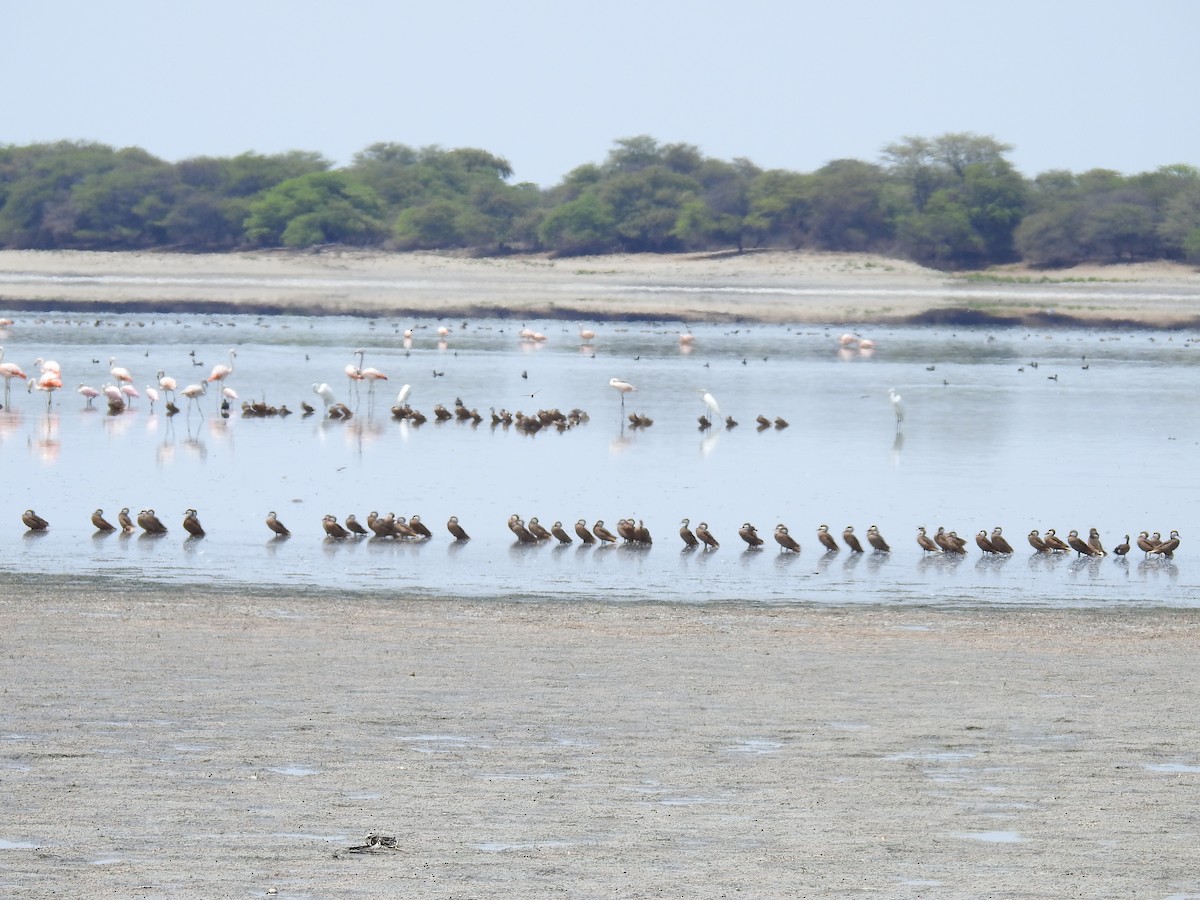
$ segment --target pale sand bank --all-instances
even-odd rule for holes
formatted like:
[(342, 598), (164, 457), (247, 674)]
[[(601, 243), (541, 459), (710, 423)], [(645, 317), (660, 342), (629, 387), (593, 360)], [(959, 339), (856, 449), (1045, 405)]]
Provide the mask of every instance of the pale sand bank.
[[(5, 800), (0, 853), (0, 894), (7, 896), (237, 897), (358, 897), (947, 896), (1093, 897), (1190, 895), (1200, 892), (1200, 731), (1195, 660), (1200, 613), (1174, 610), (1024, 611), (743, 607), (431, 601), (279, 594), (256, 596), (8, 585), (1, 601), (0, 779)], [(402, 852), (345, 855), (368, 829), (396, 835)]]
[(394, 254), (339, 250), (304, 254), (274, 252), (201, 255), (134, 253), (4, 251), (0, 253), (0, 312), (126, 308), (137, 311), (281, 312), (451, 316), (508, 315), (604, 319), (633, 317), (695, 321), (866, 323), (903, 322), (923, 314), (1005, 318), (1032, 322), (1116, 320), (1157, 325), (1191, 325), (1200, 321), (1200, 272), (1191, 267), (1161, 263), (1035, 272), (1008, 266), (974, 278), (927, 269), (903, 261), (865, 254), (774, 252), (738, 254), (626, 255), (561, 259), (533, 256), (476, 259), (432, 253)]

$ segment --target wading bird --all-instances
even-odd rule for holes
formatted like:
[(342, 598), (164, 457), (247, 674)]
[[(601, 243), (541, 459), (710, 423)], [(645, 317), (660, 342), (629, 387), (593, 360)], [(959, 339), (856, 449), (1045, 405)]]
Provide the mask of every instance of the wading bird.
[(86, 407), (93, 408), (93, 400), (100, 394), (95, 388), (81, 383), (77, 388), (77, 392), (86, 399)]
[(96, 530), (104, 533), (115, 531), (117, 528), (107, 521), (104, 517), (102, 508), (98, 508), (91, 516), (91, 521)]
[(868, 541), (875, 550), (886, 553), (890, 553), (890, 547), (879, 531), (876, 525), (870, 525), (868, 529), (867, 536)]
[(197, 510), (188, 508), (185, 512), (183, 522), (184, 529), (193, 537), (203, 537), (205, 532), (198, 518)]
[(464, 542), (470, 540), (469, 535), (459, 523), (457, 516), (451, 516), (447, 523), (447, 528), (456, 541)]
[(820, 544), (829, 552), (838, 552), (840, 549), (834, 538), (829, 532), (827, 524), (821, 524), (817, 531), (817, 537)]
[(853, 526), (847, 525), (842, 534), (843, 540), (850, 549), (852, 553), (862, 553), (863, 549), (861, 544), (854, 532)]
[(905, 414), (904, 405), (900, 394), (893, 388), (889, 388), (888, 393), (896, 419), (896, 430), (898, 433), (901, 429)]
[(691, 549), (699, 545), (699, 541), (690, 529), (690, 520), (684, 517), (679, 530), (679, 534), (685, 545)]
[(596, 538), (587, 527), (586, 520), (581, 518), (574, 524), (575, 531), (583, 543), (588, 545), (596, 543)]
[(719, 542), (711, 533), (706, 522), (701, 522), (697, 527), (695, 534), (698, 539), (704, 544), (706, 550), (719, 548)]
[(739, 530), (739, 535), (747, 544), (749, 549), (757, 549), (765, 542), (759, 536), (758, 538), (756, 527), (747, 521)]
[(622, 411), (624, 408), (624, 398), (626, 394), (638, 390), (632, 384), (614, 377), (609, 380), (609, 385), (620, 394), (621, 399)]

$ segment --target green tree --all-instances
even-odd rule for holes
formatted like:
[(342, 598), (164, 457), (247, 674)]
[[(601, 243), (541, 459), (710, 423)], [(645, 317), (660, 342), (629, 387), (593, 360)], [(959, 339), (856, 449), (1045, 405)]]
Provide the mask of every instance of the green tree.
[(347, 174), (339, 172), (316, 172), (288, 180), (263, 193), (251, 203), (245, 229), (247, 240), (261, 246), (283, 246), (299, 248), (325, 243), (340, 243), (356, 245), (371, 245), (381, 241), (388, 231), (380, 218), (382, 206), (373, 190), (353, 181)]
[(609, 205), (600, 197), (597, 189), (592, 189), (571, 200), (551, 208), (546, 214), (539, 227), (539, 238), (547, 248), (561, 255), (597, 254), (613, 251), (618, 245), (615, 214)]

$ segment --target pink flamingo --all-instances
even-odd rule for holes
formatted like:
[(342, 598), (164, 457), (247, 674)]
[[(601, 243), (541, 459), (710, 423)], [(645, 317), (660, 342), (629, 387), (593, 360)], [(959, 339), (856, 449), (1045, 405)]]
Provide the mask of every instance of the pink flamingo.
[(127, 399), (126, 401), (129, 408), (132, 409), (133, 405), (133, 399), (140, 397), (140, 394), (136, 388), (131, 384), (122, 384), (120, 388), (121, 392)]
[(111, 357), (109, 361), (110, 367), (110, 374), (119, 384), (132, 383), (133, 378), (129, 370), (123, 367), (115, 366), (116, 357)]
[(371, 367), (362, 368), (362, 364), (364, 360), (365, 351), (361, 349), (356, 352), (359, 357), (359, 364), (360, 368), (357, 370), (359, 379), (368, 381), (369, 385), (368, 390), (369, 396), (373, 395), (376, 381), (388, 381), (388, 376), (377, 368)]
[(152, 414), (155, 404), (159, 398), (159, 394), (157, 390), (151, 386), (145, 386), (145, 391), (150, 403), (150, 411)]
[(4, 377), (5, 387), (4, 391), (5, 401), (4, 405), (7, 407), (10, 402), (10, 384), (12, 378), (20, 378), (23, 382), (28, 377), (20, 367), (14, 363), (3, 363), (4, 348), (0, 346), (0, 377)]
[(29, 379), (28, 384), (28, 390), (31, 392), (35, 389), (47, 392), (47, 410), (51, 408), (53, 392), (62, 387), (62, 382), (57, 372), (52, 370), (48, 370), (41, 375), (38, 379)]
[[(185, 387), (181, 392), (186, 397), (189, 399), (189, 414), (192, 407), (199, 397), (205, 394), (207, 390), (207, 382), (197, 384), (192, 384)], [(203, 412), (200, 408), (200, 413), (203, 418)]]
[(229, 365), (220, 364), (214, 365), (207, 380), (209, 382), (222, 382), (230, 375), (234, 373), (234, 360), (237, 352), (233, 349), (229, 349)]
[(165, 394), (169, 394), (173, 397), (175, 394), (177, 383), (175, 378), (167, 376), (163, 370), (159, 370), (157, 375), (159, 387)]
[(77, 392), (86, 398), (86, 405), (89, 409), (93, 407), (93, 400), (101, 393), (93, 387), (81, 383), (77, 388)]
[(39, 366), (41, 372), (44, 373), (52, 371), (61, 376), (61, 367), (59, 363), (53, 360), (45, 360), (41, 358), (35, 359), (35, 365)]

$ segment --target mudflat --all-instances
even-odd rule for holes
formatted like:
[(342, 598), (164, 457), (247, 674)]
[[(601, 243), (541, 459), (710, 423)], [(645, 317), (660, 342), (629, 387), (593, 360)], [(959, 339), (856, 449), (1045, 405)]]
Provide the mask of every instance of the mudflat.
[[(9, 896), (235, 897), (808, 896), (812, 895), (1094, 897), (1200, 894), (1200, 731), (1195, 660), (1200, 614), (1193, 610), (1061, 610), (650, 604), (429, 600), (300, 592), (230, 593), (47, 580), (8, 584), (0, 597), (0, 773), (5, 811), (0, 836), (0, 893)], [(396, 847), (349, 853), (371, 831), (396, 837)]]
[(1200, 272), (1195, 267), (1162, 262), (1036, 271), (1018, 266), (997, 267), (982, 273), (948, 273), (873, 254), (769, 251), (743, 253), (618, 255), (554, 259), (541, 254), (483, 258), (431, 253), (390, 253), (333, 249), (310, 253), (268, 252), (197, 255), (141, 252), (0, 251), (0, 311), (51, 312), (218, 312), (474, 317), (497, 316), (602, 319), (644, 318), (690, 322), (744, 321), (866, 324), (935, 322), (1049, 324), (1103, 324), (1193, 327), (1200, 325)]

